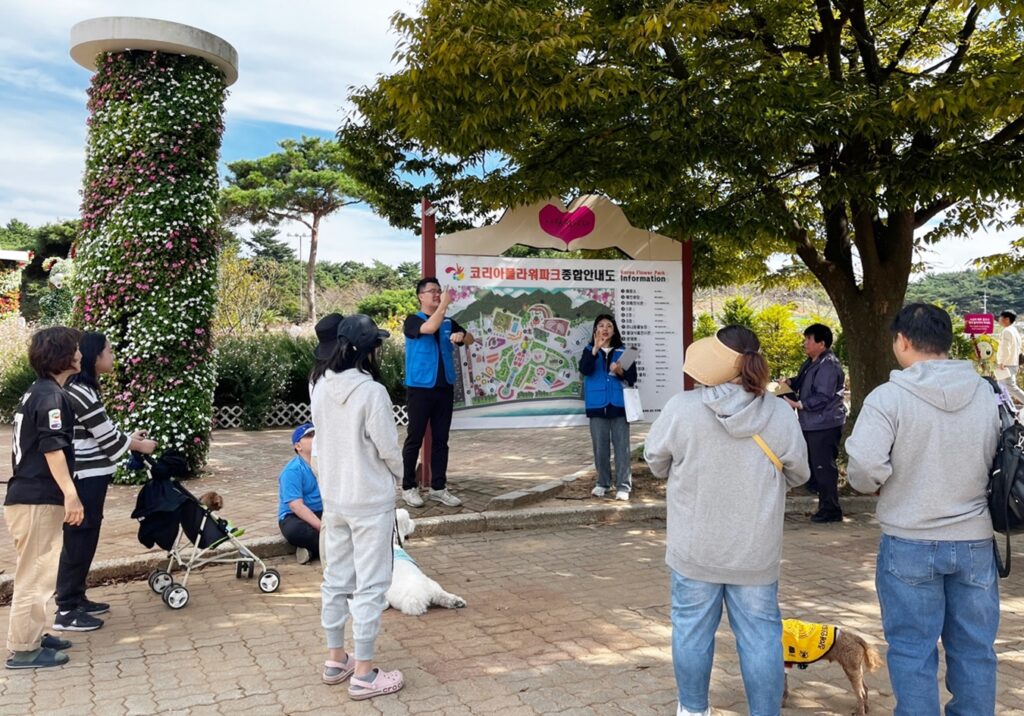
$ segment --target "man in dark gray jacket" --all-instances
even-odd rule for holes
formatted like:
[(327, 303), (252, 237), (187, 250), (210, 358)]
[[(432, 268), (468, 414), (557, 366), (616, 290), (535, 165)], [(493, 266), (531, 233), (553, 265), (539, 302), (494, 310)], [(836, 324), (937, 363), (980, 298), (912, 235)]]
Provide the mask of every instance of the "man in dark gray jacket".
[(946, 311), (927, 304), (910, 304), (893, 320), (894, 352), (902, 370), (892, 371), (890, 380), (872, 391), (866, 398), (848, 443), (850, 485), (862, 493), (880, 492), (876, 515), (883, 531), (877, 557), (876, 586), (888, 648), (887, 660), (898, 716), (940, 714), (937, 673), (940, 639), (946, 655), (946, 685), (953, 697), (946, 707), (945, 714), (995, 714), (996, 664), (994, 646), (999, 620), (999, 601), (991, 520), (986, 499), (987, 477), (995, 454), (999, 427), (996, 395), (968, 361), (947, 359), (952, 339), (951, 321)]
[(818, 493), (819, 499), (818, 511), (810, 518), (814, 522), (841, 522), (843, 516), (838, 497), (838, 450), (846, 415), (843, 397), (845, 378), (841, 364), (831, 349), (833, 338), (832, 330), (823, 324), (813, 324), (804, 330), (804, 350), (808, 357), (794, 379), (779, 381), (794, 390), (796, 399), (784, 396), (785, 400), (797, 410), (800, 423), (807, 444), (811, 476), (808, 488)]

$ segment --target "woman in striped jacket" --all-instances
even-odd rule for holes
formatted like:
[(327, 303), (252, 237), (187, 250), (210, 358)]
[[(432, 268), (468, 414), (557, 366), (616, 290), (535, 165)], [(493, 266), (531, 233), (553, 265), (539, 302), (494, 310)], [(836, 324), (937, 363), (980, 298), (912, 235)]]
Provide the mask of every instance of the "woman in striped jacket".
[(94, 615), (109, 611), (109, 605), (86, 599), (86, 581), (98, 544), (106, 494), (117, 464), (129, 449), (148, 454), (155, 450), (156, 442), (146, 438), (142, 430), (126, 436), (108, 417), (101, 398), (99, 376), (113, 371), (114, 360), (109, 340), (100, 332), (84, 332), (80, 340), (81, 371), (69, 380), (65, 388), (76, 416), (74, 431), (75, 469), (74, 480), (79, 497), (85, 509), (85, 518), (79, 526), (64, 525), (64, 537), (58, 572), (56, 599), (58, 611), (53, 628), (68, 631), (88, 631), (100, 628), (104, 623)]

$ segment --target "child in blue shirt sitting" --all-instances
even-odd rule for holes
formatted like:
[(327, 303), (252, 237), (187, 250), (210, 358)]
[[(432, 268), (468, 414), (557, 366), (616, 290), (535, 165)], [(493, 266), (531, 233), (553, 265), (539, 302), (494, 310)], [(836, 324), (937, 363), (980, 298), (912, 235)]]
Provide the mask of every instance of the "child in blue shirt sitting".
[(314, 429), (313, 424), (307, 422), (295, 429), (292, 435), (292, 444), (296, 455), (283, 469), (279, 478), (279, 499), (278, 516), (280, 530), (287, 541), (297, 548), (296, 559), (302, 565), (319, 558), (319, 538), (323, 506), (318, 484), (310, 466)]

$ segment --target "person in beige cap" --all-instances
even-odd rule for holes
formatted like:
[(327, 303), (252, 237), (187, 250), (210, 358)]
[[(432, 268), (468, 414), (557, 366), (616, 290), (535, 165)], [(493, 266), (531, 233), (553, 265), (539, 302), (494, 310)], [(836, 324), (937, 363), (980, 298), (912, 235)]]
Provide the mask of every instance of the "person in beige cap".
[(671, 571), (673, 660), (678, 693), (678, 715), (710, 714), (708, 695), (716, 632), (725, 602), (735, 637), (750, 714), (756, 716), (779, 715), (784, 686), (781, 613), (777, 602), (786, 490), (806, 482), (810, 476), (806, 445), (796, 416), (786, 404), (766, 391), (770, 372), (755, 334), (743, 326), (726, 326), (714, 336), (695, 341), (686, 351), (683, 370), (701, 384), (696, 390), (680, 393), (670, 400), (652, 426), (645, 445), (645, 457), (654, 476), (668, 477), (667, 551), (665, 560)]

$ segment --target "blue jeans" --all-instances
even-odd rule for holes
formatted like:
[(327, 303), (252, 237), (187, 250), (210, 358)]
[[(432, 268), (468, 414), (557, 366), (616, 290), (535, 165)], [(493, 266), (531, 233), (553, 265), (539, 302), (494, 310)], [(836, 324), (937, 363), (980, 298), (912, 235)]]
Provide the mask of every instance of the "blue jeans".
[(597, 485), (608, 489), (611, 485), (611, 452), (609, 442), (614, 449), (615, 464), (618, 490), (631, 492), (631, 470), (629, 432), (629, 424), (624, 416), (615, 418), (591, 417), (589, 421), (597, 478)]
[(709, 707), (708, 695), (715, 645), (715, 633), (721, 620), (723, 599), (728, 611), (729, 622), (736, 639), (741, 672), (751, 716), (777, 716), (780, 712), (784, 688), (781, 615), (778, 604), (778, 583), (757, 586), (723, 585), (691, 580), (672, 571), (672, 649), (679, 704), (688, 711), (701, 712)]
[(888, 643), (887, 664), (896, 702), (895, 715), (931, 716), (941, 714), (937, 681), (938, 657), (937, 642), (941, 639), (946, 656), (946, 686), (953, 698), (946, 706), (946, 716), (990, 715), (995, 713), (996, 677), (996, 658), (994, 647), (999, 621), (999, 599), (992, 540), (972, 541), (925, 541), (904, 539), (882, 534), (877, 561), (876, 582), (885, 636)]

